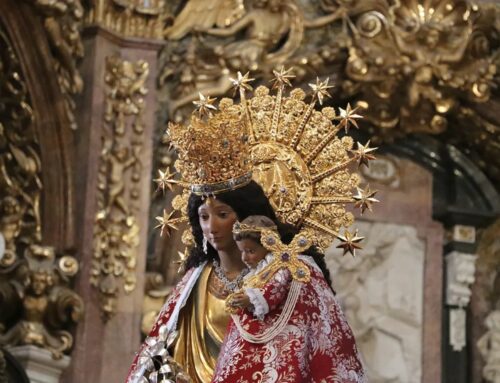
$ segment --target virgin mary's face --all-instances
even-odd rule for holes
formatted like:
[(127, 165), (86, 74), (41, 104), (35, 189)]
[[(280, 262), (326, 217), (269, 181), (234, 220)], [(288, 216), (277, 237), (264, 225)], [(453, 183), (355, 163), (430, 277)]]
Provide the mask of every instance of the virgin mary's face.
[(228, 205), (214, 198), (208, 198), (198, 209), (199, 220), (203, 233), (211, 245), (218, 251), (230, 250), (236, 247), (232, 232), (233, 224), (237, 221), (237, 216), (234, 210)]

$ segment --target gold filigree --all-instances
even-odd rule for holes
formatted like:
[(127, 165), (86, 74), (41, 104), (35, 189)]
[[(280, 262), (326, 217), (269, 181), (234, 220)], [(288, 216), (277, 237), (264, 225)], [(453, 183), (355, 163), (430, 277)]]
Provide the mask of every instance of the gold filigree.
[(99, 173), (98, 211), (95, 218), (94, 239), (94, 250), (90, 283), (99, 290), (103, 316), (106, 321), (114, 312), (121, 285), (126, 294), (132, 292), (136, 285), (135, 269), (137, 260), (137, 248), (139, 244), (139, 227), (137, 221), (137, 214), (142, 166), (140, 152), (143, 145), (144, 124), (143, 120), (144, 106), (144, 97), (147, 91), (144, 86), (149, 73), (149, 66), (145, 61), (129, 62), (117, 56), (111, 56), (106, 58), (106, 111), (103, 130), (103, 147), (100, 160)]
[[(59, 358), (72, 347), (73, 337), (65, 328), (80, 319), (83, 313), (83, 300), (69, 288), (70, 278), (74, 276), (78, 269), (72, 267), (68, 270), (60, 266), (69, 262), (77, 266), (77, 260), (70, 256), (65, 256), (57, 260), (53, 247), (31, 245), (26, 248), (23, 259), (18, 261), (8, 269), (0, 270), (0, 299), (2, 305), (14, 307), (19, 304), (22, 308), (20, 318), (10, 327), (0, 333), (0, 343), (12, 346), (21, 345), (33, 345), (47, 349), (52, 352), (54, 358)], [(3, 310), (0, 316), (3, 324), (7, 323), (8, 314)]]
[(119, 34), (130, 37), (136, 37), (162, 39), (163, 34), (164, 25), (172, 18), (165, 8), (165, 0), (159, 0), (141, 1), (133, 0), (98, 0), (87, 4), (85, 15), (85, 25), (99, 24)]
[[(232, 100), (223, 99), (219, 105), (219, 111), (203, 120), (194, 113), (189, 126), (184, 128), (180, 125), (170, 125), (172, 139), (179, 152), (179, 160), (174, 164), (182, 176), (183, 184), (195, 184), (207, 194), (218, 192), (211, 187), (217, 182), (238, 180), (240, 175), (252, 170), (254, 180), (262, 186), (274, 209), (282, 221), (298, 227), (305, 226), (314, 232), (317, 246), (324, 250), (343, 226), (348, 227), (353, 221), (353, 215), (345, 210), (345, 204), (357, 201), (352, 191), (359, 184), (359, 178), (351, 168), (356, 161), (365, 162), (374, 157), (370, 145), (358, 146), (358, 150), (352, 150), (353, 140), (349, 138), (338, 138), (337, 133), (342, 128), (347, 129), (359, 117), (351, 107), (339, 113), (338, 123), (334, 124), (330, 118), (336, 114), (330, 108), (323, 113), (313, 109), (321, 94), (328, 90), (328, 81), (318, 83), (314, 91), (311, 103), (305, 104), (302, 90), (291, 90), (289, 97), (283, 94), (283, 87), (289, 77), (289, 70), (276, 71), (277, 95), (272, 97), (268, 88), (263, 86), (258, 87), (251, 98), (246, 97), (247, 82), (238, 84), (241, 100), (240, 104), (234, 104)], [(157, 218), (162, 228), (174, 228), (182, 221), (187, 221), (186, 210), (187, 199), (175, 200), (174, 209)], [(376, 201), (371, 191), (368, 196), (362, 195), (361, 207), (363, 211)], [(240, 186), (236, 181), (223, 190)], [(248, 141), (243, 137), (252, 137)]]

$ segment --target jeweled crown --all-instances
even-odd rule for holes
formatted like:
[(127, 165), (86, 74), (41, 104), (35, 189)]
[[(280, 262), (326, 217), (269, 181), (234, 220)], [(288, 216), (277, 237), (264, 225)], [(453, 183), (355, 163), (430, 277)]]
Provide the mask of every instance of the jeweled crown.
[(207, 107), (210, 98), (204, 100), (205, 104), (199, 107), (199, 111), (191, 116), (190, 124), (186, 127), (173, 123), (169, 123), (169, 132), (171, 141), (178, 151), (179, 157), (175, 164), (177, 171), (182, 174), (182, 181), (189, 185), (191, 192), (201, 195), (209, 195), (231, 190), (249, 183), (251, 179), (251, 167), (248, 140), (248, 129), (245, 122), (244, 113), (240, 105), (235, 105), (231, 99), (223, 99), (219, 104), (219, 110), (212, 113)]

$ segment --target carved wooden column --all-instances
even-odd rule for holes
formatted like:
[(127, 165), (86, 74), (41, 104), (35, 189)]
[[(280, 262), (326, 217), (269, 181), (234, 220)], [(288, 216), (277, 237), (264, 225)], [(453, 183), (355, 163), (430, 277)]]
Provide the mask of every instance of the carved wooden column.
[(156, 99), (155, 79), (157, 54), (162, 42), (149, 38), (124, 37), (98, 26), (89, 26), (84, 32), (85, 57), (81, 70), (85, 85), (84, 93), (77, 103), (78, 123), (77, 144), (76, 215), (77, 246), (81, 267), (77, 288), (87, 305), (84, 319), (76, 334), (73, 363), (61, 381), (68, 382), (119, 382), (124, 380), (134, 352), (139, 348), (141, 309), (143, 300), (147, 226), (150, 196), (152, 144)]

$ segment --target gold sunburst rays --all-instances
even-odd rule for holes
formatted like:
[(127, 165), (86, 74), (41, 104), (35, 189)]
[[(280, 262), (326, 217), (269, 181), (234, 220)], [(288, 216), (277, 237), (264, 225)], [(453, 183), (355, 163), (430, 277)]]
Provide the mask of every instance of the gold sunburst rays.
[(164, 209), (162, 217), (161, 215), (154, 218), (159, 222), (155, 228), (160, 228), (160, 235), (162, 235), (166, 232), (169, 236), (171, 229), (178, 230), (178, 225), (188, 221), (188, 216), (182, 216), (178, 218), (171, 217), (175, 214), (175, 209), (170, 212)]
[[(375, 193), (367, 187), (361, 190), (355, 164), (366, 165), (374, 158), (375, 149), (366, 144), (356, 143), (348, 136), (340, 138), (338, 134), (341, 129), (348, 131), (351, 126), (358, 128), (358, 120), (362, 117), (349, 104), (345, 109), (328, 107), (319, 110), (315, 107), (329, 97), (329, 80), (321, 81), (317, 79), (315, 84), (310, 84), (312, 95), (309, 101), (305, 101), (306, 95), (302, 89), (293, 89), (287, 94), (283, 89), (291, 84), (291, 69), (282, 68), (275, 73), (272, 88), (275, 94), (270, 94), (270, 89), (262, 85), (257, 87), (249, 97), (248, 92), (252, 91), (250, 74), (239, 74), (231, 81), (240, 94), (240, 104), (235, 104), (226, 100), (223, 108), (221, 100), (218, 111), (207, 99), (200, 103), (207, 108), (207, 120), (201, 122), (207, 130), (214, 129), (217, 124), (231, 130), (234, 116), (241, 116), (249, 133), (247, 144), (250, 154), (249, 160), (253, 171), (253, 179), (261, 185), (281, 221), (314, 231), (317, 241), (316, 245), (323, 251), (339, 236), (342, 228), (347, 228), (354, 220), (353, 214), (346, 207), (351, 203), (363, 213), (376, 202)], [(173, 208), (184, 218), (174, 218), (171, 212), (157, 218), (160, 227), (167, 231), (177, 227), (179, 223), (187, 221), (187, 198)], [(361, 237), (344, 232), (342, 243), (347, 243), (348, 252), (354, 251)], [(160, 174), (160, 180), (166, 177), (164, 188), (171, 187), (172, 174)], [(209, 136), (220, 141), (222, 133), (213, 131)]]
[(274, 111), (273, 111), (271, 127), (270, 132), (271, 137), (277, 136), (278, 131), (278, 124), (281, 112), (282, 102), (282, 97), (285, 86), (292, 86), (290, 80), (296, 76), (291, 74), (292, 68), (285, 69), (283, 65), (279, 71), (273, 70), (274, 78), (271, 82), (273, 89), (277, 89)]
[(243, 75), (238, 70), (236, 78), (230, 78), (231, 83), (233, 84), (234, 92), (239, 91), (241, 105), (242, 105), (245, 116), (247, 123), (247, 130), (250, 142), (255, 142), (255, 137), (253, 127), (253, 122), (251, 117), (247, 100), (246, 95), (246, 91), (252, 91), (253, 89), (250, 83), (256, 79), (250, 77), (249, 71)]
[(315, 110), (316, 102), (319, 101), (321, 106), (323, 102), (323, 97), (331, 97), (327, 89), (334, 87), (329, 84), (329, 78), (322, 82), (317, 78), (316, 84), (309, 84), (313, 92), (310, 103), (309, 103), (300, 123), (296, 129), (291, 140), (290, 145), (292, 149), (296, 149), (303, 135), (304, 130), (311, 116), (313, 111)]

